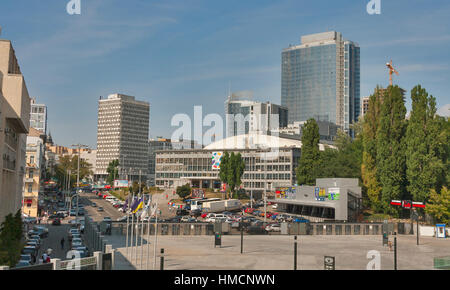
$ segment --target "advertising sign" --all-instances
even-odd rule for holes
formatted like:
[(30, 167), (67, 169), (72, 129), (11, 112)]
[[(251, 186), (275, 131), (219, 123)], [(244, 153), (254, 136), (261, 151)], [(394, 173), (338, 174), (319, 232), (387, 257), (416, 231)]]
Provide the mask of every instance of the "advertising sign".
[(338, 200), (340, 199), (340, 189), (338, 188), (329, 188), (328, 191), (327, 199), (331, 201)]
[(276, 198), (285, 199), (295, 199), (296, 195), (296, 191), (295, 187), (280, 187), (275, 190)]
[(223, 154), (223, 152), (213, 152), (212, 155), (212, 169), (220, 169), (220, 164)]
[(191, 197), (194, 198), (203, 198), (205, 197), (205, 193), (204, 189), (192, 189), (191, 193)]
[(315, 189), (314, 196), (316, 201), (325, 201), (326, 199), (326, 192), (325, 188), (323, 188), (315, 187)]
[(117, 188), (124, 188), (129, 187), (128, 180), (114, 180), (114, 187)]

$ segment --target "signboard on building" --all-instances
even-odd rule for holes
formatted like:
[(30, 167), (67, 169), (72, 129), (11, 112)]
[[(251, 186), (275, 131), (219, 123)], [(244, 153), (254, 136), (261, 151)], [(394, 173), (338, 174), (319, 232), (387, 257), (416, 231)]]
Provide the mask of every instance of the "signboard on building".
[(314, 196), (316, 201), (325, 201), (326, 199), (326, 192), (325, 188), (323, 188), (315, 187), (315, 189)]
[(335, 257), (329, 256), (324, 256), (324, 270), (335, 270)]
[(220, 169), (220, 165), (223, 154), (223, 152), (213, 152), (212, 155), (212, 169)]
[(329, 188), (328, 191), (327, 199), (331, 201), (338, 200), (340, 199), (340, 189), (338, 188)]
[(195, 188), (191, 190), (191, 197), (194, 198), (203, 198), (205, 197), (205, 193), (204, 189), (195, 189)]
[(128, 180), (114, 180), (114, 188), (124, 188), (129, 187), (129, 185)]
[(276, 198), (285, 199), (295, 199), (296, 195), (296, 188), (294, 187), (278, 187), (280, 188), (276, 188), (275, 195), (276, 193)]

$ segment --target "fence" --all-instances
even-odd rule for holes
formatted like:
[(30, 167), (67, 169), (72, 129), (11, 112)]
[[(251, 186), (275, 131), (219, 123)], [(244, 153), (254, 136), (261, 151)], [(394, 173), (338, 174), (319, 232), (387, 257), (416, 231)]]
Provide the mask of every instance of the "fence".
[[(277, 232), (272, 232), (266, 233), (272, 235), (364, 235), (381, 235), (385, 231), (391, 234), (396, 231), (399, 234), (414, 234), (414, 230), (410, 224), (400, 223), (388, 223), (390, 224), (377, 223), (291, 223), (285, 222), (281, 224), (281, 231)], [(240, 234), (240, 228), (239, 223), (224, 223), (215, 229), (214, 224), (208, 223), (158, 223), (158, 235), (214, 235), (215, 231), (219, 231), (223, 234)], [(134, 224), (134, 231), (142, 232), (146, 236), (148, 229), (151, 236), (155, 233), (155, 224), (139, 223), (139, 225)], [(125, 235), (127, 223), (112, 223), (112, 234), (117, 235)], [(132, 226), (130, 222), (129, 227), (130, 234)]]

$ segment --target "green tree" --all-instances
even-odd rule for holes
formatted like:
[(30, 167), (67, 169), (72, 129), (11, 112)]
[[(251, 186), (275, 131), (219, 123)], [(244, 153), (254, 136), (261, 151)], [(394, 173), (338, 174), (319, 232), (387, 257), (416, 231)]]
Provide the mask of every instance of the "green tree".
[(386, 90), (383, 99), (380, 115), (380, 123), (377, 132), (377, 144), (376, 148), (377, 152), (376, 162), (378, 178), (382, 187), (381, 196), (381, 200), (384, 213), (398, 215), (398, 209), (390, 206), (390, 201), (394, 199), (401, 199), (406, 198), (405, 193), (405, 185), (406, 181), (405, 174), (406, 167), (405, 156), (405, 142), (404, 138), (406, 129), (406, 120), (405, 122), (406, 109), (403, 96), (401, 90), (398, 86), (389, 86)]
[(320, 137), (319, 132), (319, 128), (316, 121), (313, 119), (309, 119), (305, 124), (303, 128), (302, 139), (301, 157), (300, 157), (298, 166), (296, 170), (297, 180), (298, 185), (315, 185), (315, 180), (319, 174), (320, 162), (319, 143)]
[(14, 215), (10, 214), (5, 217), (5, 221), (1, 224), (0, 233), (0, 265), (7, 265), (13, 267), (16, 265), (20, 258), (21, 249), (23, 248), (23, 243), (21, 242), (22, 236), (22, 231), (23, 225), (21, 217), (21, 212), (20, 210)]
[(236, 191), (242, 183), (241, 179), (245, 169), (245, 163), (240, 153), (234, 154), (234, 152), (230, 153), (226, 152), (225, 153), (220, 163), (220, 168), (219, 177), (221, 181), (227, 184), (227, 194), (232, 195), (236, 195)]
[(191, 188), (189, 184), (184, 184), (186, 185), (179, 186), (176, 188), (176, 192), (178, 196), (184, 200), (187, 197), (191, 194)]
[(438, 191), (445, 181), (445, 167), (443, 153), (442, 142), (440, 142), (440, 135), (442, 130), (441, 125), (436, 115), (436, 104), (434, 96), (429, 96), (425, 89), (418, 85), (411, 90), (412, 108), (406, 134), (406, 174), (408, 182), (407, 188), (414, 201), (426, 202), (430, 194), (430, 188)]
[(108, 176), (107, 179), (107, 183), (108, 183), (112, 186), (114, 182), (114, 179), (118, 176), (118, 172), (119, 160), (117, 159), (109, 162), (107, 169)]
[(433, 217), (436, 221), (444, 223), (448, 225), (450, 222), (450, 192), (447, 187), (443, 187), (439, 194), (435, 189), (431, 189), (430, 194), (429, 201), (426, 207), (425, 212)]
[[(78, 155), (66, 155), (59, 158), (59, 162), (56, 166), (55, 171), (55, 176), (60, 187), (65, 186), (65, 180), (66, 180), (69, 169), (71, 173), (70, 176), (70, 185), (71, 187), (76, 184), (78, 167)], [(92, 168), (91, 164), (82, 159), (80, 161), (80, 181), (93, 174)]]
[(325, 150), (320, 152), (320, 163), (317, 175), (318, 178), (361, 178), (362, 141), (361, 137), (357, 136), (354, 140), (346, 133), (339, 129), (338, 135), (335, 141), (335, 145), (338, 149), (329, 148), (325, 148)]

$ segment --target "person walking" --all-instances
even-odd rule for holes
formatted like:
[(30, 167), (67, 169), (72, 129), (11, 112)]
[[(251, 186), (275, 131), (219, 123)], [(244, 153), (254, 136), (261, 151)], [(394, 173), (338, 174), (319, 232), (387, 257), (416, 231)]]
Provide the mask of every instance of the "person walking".
[(63, 236), (60, 242), (61, 244), (61, 249), (64, 250), (64, 248), (65, 240)]

